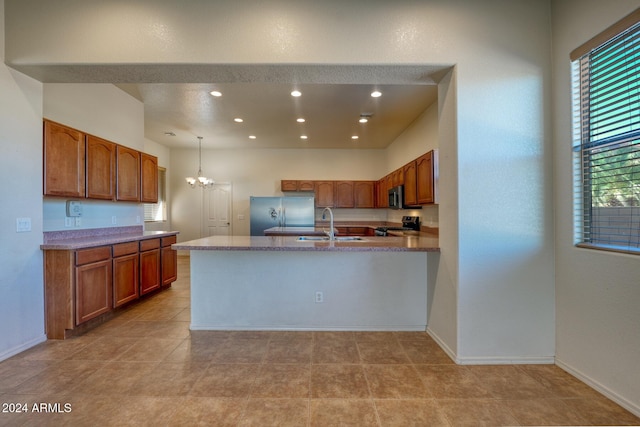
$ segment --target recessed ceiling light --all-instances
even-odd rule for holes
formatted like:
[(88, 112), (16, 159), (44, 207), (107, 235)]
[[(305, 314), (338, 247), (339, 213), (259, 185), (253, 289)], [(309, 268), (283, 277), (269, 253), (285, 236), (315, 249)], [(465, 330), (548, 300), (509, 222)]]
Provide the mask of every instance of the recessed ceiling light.
[(243, 121), (243, 119), (241, 118), (234, 118), (234, 121), (238, 123), (242, 123)]
[(163, 135), (170, 136), (176, 136), (176, 134), (174, 132), (168, 131), (163, 133), (165, 134)]
[(364, 116), (361, 116), (359, 120), (359, 123), (367, 123), (368, 121), (368, 117)]
[(302, 135), (301, 134), (300, 139), (306, 140), (308, 139), (307, 135)]
[(305, 121), (305, 119), (303, 118), (298, 118), (296, 121), (299, 123), (304, 123)]
[(296, 90), (295, 90), (291, 92), (291, 96), (295, 97), (299, 97), (303, 94), (300, 91)]
[(249, 135), (249, 139), (256, 139), (256, 136), (254, 135)]
[(382, 96), (382, 93), (381, 92), (376, 90), (371, 93), (371, 96), (376, 98)]
[(211, 91), (210, 94), (215, 97), (221, 97), (222, 95), (223, 94), (219, 91), (213, 90), (215, 91)]
[(352, 141), (353, 140), (356, 140), (360, 138), (358, 137), (360, 136), (355, 135), (351, 136)]

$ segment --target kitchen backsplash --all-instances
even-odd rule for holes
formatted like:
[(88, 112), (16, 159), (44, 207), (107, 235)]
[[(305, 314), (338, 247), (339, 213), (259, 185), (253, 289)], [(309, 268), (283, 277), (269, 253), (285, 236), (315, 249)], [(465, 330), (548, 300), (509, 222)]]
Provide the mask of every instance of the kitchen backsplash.
[[(116, 227), (131, 226), (143, 226), (144, 216), (143, 204), (88, 200), (84, 199), (80, 201), (82, 208), (82, 215), (78, 217), (67, 217), (66, 205), (67, 199), (49, 198), (43, 200), (43, 232)], [(79, 218), (77, 224), (75, 218)]]

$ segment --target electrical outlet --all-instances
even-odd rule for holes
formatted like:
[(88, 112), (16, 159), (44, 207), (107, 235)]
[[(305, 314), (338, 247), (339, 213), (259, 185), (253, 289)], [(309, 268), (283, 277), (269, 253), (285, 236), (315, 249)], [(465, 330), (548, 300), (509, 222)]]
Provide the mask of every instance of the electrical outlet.
[(136, 223), (140, 223), (141, 218), (140, 218), (139, 214), (137, 217), (136, 215)]
[(323, 293), (322, 291), (316, 291), (315, 294), (315, 303), (322, 303), (324, 302), (324, 298)]
[(112, 216), (111, 219), (111, 224), (115, 225), (116, 223), (117, 225), (117, 218), (116, 216)]
[(65, 227), (73, 227), (73, 222), (74, 222), (73, 218), (69, 217), (65, 217)]
[(74, 217), (75, 219), (75, 227), (80, 227), (81, 225), (81, 217), (77, 216), (79, 217)]

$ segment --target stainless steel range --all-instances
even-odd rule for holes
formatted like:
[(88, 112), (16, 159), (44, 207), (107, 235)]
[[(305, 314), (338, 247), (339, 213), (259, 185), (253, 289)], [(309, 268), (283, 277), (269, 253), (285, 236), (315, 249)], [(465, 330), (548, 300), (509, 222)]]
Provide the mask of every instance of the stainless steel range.
[(420, 231), (420, 222), (418, 216), (402, 216), (402, 227), (393, 227), (383, 226), (375, 228), (375, 236), (387, 236), (389, 231)]

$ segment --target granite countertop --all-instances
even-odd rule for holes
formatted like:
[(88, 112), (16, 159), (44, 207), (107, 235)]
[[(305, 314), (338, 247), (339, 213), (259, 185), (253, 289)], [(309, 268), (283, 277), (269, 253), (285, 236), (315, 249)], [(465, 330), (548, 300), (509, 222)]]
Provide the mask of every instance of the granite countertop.
[(403, 237), (395, 236), (387, 236), (383, 237), (371, 236), (363, 237), (362, 241), (297, 241), (295, 236), (213, 236), (175, 244), (171, 248), (178, 250), (216, 250), (227, 251), (231, 250), (246, 251), (318, 251), (373, 252), (378, 251), (401, 252), (405, 251), (424, 252), (440, 252), (438, 237), (408, 236)]
[(129, 227), (120, 227), (93, 229), (44, 232), (44, 240), (40, 247), (43, 250), (73, 250), (114, 244), (177, 235), (179, 231), (144, 231), (142, 226), (133, 226)]

